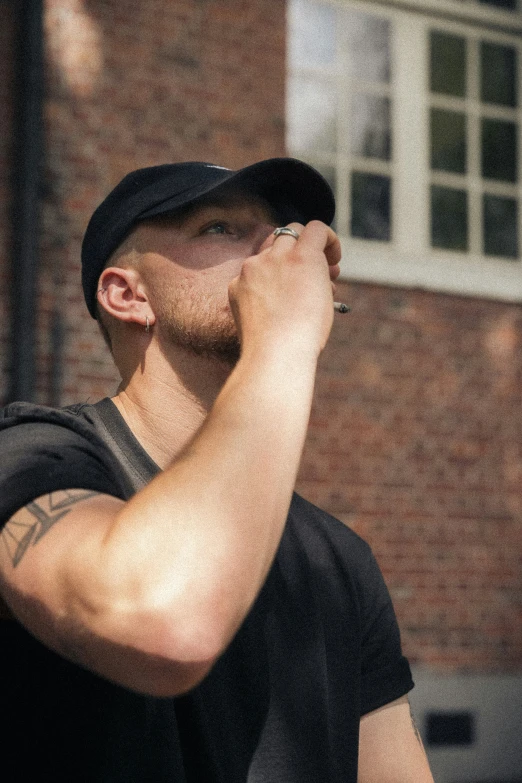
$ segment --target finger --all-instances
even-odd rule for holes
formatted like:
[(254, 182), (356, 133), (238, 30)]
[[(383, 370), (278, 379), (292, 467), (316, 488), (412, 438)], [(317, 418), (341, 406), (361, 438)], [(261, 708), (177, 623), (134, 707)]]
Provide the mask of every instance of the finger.
[(320, 249), (326, 257), (328, 264), (333, 267), (339, 264), (341, 257), (341, 244), (337, 235), (331, 227), (322, 222), (317, 220), (313, 220), (305, 226), (301, 233), (299, 242), (305, 245), (309, 245), (315, 249)]
[(319, 221), (312, 221), (312, 224), (307, 224), (314, 228), (318, 227), (320, 231), (326, 229), (326, 235), (325, 239), (324, 252), (327, 258), (329, 265), (333, 267), (339, 264), (341, 260), (341, 253), (342, 255), (341, 244), (339, 238), (332, 228)]
[(324, 251), (330, 267), (339, 267), (342, 255), (341, 243), (339, 238), (331, 228), (329, 228), (328, 237), (328, 241)]
[[(304, 228), (303, 224), (296, 222), (292, 222), (283, 227), (276, 228), (269, 238), (271, 242), (270, 247), (275, 247), (279, 250), (284, 249), (286, 251), (294, 246), (299, 239)], [(285, 228), (295, 233), (298, 236), (288, 233), (284, 233), (276, 234), (281, 228)]]
[(339, 264), (334, 264), (336, 265), (330, 265), (329, 267), (329, 271), (330, 279), (333, 281), (337, 280), (340, 274), (340, 268)]

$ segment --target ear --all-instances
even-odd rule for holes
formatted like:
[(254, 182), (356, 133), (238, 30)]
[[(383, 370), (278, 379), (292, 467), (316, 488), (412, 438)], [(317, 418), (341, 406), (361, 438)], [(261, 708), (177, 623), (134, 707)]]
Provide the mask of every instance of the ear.
[(153, 325), (155, 320), (155, 316), (151, 309), (143, 283), (137, 270), (131, 268), (109, 267), (102, 272), (99, 281), (97, 295), (99, 305), (112, 316), (120, 321), (128, 323), (135, 323), (141, 326), (148, 324)]

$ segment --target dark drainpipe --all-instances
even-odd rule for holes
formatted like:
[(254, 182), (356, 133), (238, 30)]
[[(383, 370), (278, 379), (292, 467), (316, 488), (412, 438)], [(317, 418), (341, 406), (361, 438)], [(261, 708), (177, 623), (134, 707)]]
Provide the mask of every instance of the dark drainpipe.
[(10, 399), (32, 401), (35, 396), (36, 368), (35, 363), (37, 283), (38, 278), (40, 225), (40, 198), (42, 189), (44, 154), (43, 107), (44, 62), (43, 49), (43, 0), (24, 0), (15, 4), (18, 9), (16, 55), (16, 77), (14, 97), (16, 103), (12, 184), (13, 192), (12, 292), (12, 305)]

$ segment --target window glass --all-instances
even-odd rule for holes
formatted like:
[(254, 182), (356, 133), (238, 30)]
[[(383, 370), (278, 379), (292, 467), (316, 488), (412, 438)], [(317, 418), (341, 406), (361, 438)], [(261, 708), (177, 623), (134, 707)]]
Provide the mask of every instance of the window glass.
[[(330, 186), (334, 194), (336, 194), (337, 182), (337, 177), (335, 167), (330, 165), (320, 164), (315, 163), (314, 166), (319, 173), (324, 177)], [(337, 222), (335, 216), (331, 226), (336, 230)]]
[(484, 226), (484, 251), (486, 255), (496, 255), (515, 259), (518, 255), (518, 208), (516, 199), (498, 197), (486, 194), (483, 198)]
[(430, 40), (430, 87), (432, 92), (460, 97), (464, 97), (466, 93), (466, 40), (462, 37), (439, 31), (431, 31)]
[(481, 42), (480, 53), (481, 75), (481, 100), (484, 102), (515, 107), (517, 103), (517, 82), (516, 78), (517, 66), (516, 50), (512, 47), (485, 42)]
[(337, 127), (337, 99), (334, 84), (307, 76), (296, 76), (288, 83), (287, 98), (288, 128), (290, 147), (297, 152), (301, 152), (313, 149), (326, 152), (335, 152)]
[(374, 82), (389, 82), (391, 74), (390, 59), (390, 25), (388, 20), (372, 15), (350, 10), (342, 11), (340, 22), (344, 31), (346, 52), (350, 63), (350, 68), (352, 77)]
[(466, 191), (462, 190), (432, 185), (431, 190), (431, 239), (433, 247), (463, 251), (468, 249), (468, 200)]
[(391, 239), (391, 182), (390, 177), (356, 171), (352, 172), (351, 192), (352, 210), (351, 221), (351, 234), (360, 238), (387, 241)]
[(517, 0), (479, 0), (480, 3), (491, 6), (506, 10), (517, 10)]
[(391, 156), (391, 136), (390, 103), (389, 98), (365, 94), (357, 94), (353, 97), (350, 117), (351, 131), (350, 137), (351, 141), (351, 150), (353, 154), (361, 157), (374, 158), (389, 160)]
[(515, 123), (496, 119), (482, 118), (481, 127), (482, 177), (515, 183), (517, 179), (517, 158), (516, 143), (517, 129)]
[(466, 173), (466, 118), (464, 113), (432, 108), (430, 120), (431, 138), (431, 165), (432, 169), (458, 173)]
[(288, 53), (290, 64), (296, 67), (312, 67), (332, 65), (335, 61), (335, 9), (330, 5), (302, 0), (293, 0), (288, 6), (288, 14), (291, 33), (289, 40)]

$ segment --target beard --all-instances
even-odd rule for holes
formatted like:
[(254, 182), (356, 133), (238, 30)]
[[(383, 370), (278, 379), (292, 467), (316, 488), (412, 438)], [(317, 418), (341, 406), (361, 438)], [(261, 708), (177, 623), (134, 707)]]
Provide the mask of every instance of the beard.
[(174, 291), (154, 285), (149, 289), (151, 302), (156, 318), (155, 328), (159, 330), (161, 337), (169, 344), (173, 344), (196, 355), (218, 360), (232, 366), (236, 364), (240, 355), (240, 344), (235, 323), (228, 302), (219, 304), (214, 298), (197, 293), (192, 289)]

